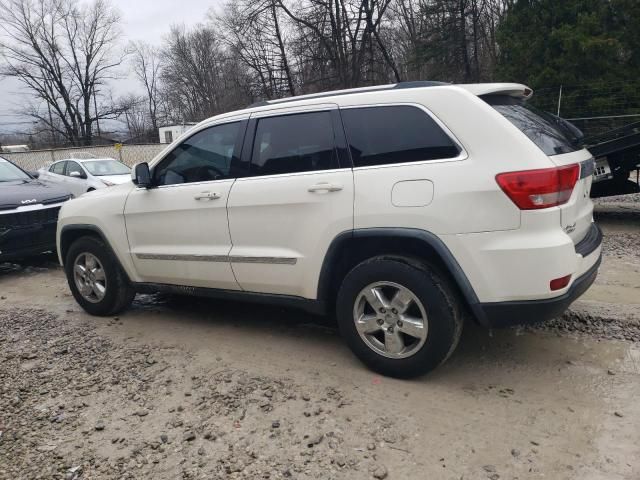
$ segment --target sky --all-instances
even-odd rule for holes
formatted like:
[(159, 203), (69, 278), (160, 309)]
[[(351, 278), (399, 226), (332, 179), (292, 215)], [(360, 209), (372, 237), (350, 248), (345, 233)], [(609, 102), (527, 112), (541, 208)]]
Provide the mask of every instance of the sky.
[[(133, 40), (142, 40), (152, 44), (160, 44), (164, 35), (168, 32), (172, 25), (183, 24), (190, 26), (206, 20), (206, 14), (210, 7), (218, 7), (224, 0), (111, 0), (112, 4), (120, 11), (122, 19), (122, 38), (121, 47)], [(16, 114), (28, 99), (28, 95), (17, 80), (9, 78), (0, 79), (0, 134), (29, 129), (29, 119)], [(127, 78), (115, 81), (113, 87), (116, 95), (120, 95), (138, 87), (132, 78)]]

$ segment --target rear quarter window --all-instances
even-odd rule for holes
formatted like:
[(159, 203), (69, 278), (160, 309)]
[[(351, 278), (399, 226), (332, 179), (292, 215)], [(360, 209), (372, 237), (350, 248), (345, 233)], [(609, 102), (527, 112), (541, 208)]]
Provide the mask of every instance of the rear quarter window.
[(580, 139), (582, 135), (579, 129), (568, 122), (552, 114), (539, 110), (523, 101), (512, 97), (500, 95), (480, 97), (507, 119), (523, 133), (547, 155), (551, 156), (559, 154), (570, 153), (581, 149)]
[(50, 168), (50, 172), (61, 175), (63, 176), (66, 163), (67, 162), (60, 162), (53, 164)]
[(353, 162), (355, 167), (391, 164), (453, 158), (459, 155), (460, 149), (434, 119), (421, 109), (413, 106), (400, 106), (380, 106), (349, 108), (341, 109), (341, 114)]

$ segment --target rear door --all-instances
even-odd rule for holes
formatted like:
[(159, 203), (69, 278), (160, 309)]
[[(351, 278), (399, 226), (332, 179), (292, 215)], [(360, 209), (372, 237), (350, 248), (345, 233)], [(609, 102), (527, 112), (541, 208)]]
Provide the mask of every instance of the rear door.
[(339, 233), (353, 230), (353, 172), (346, 156), (344, 134), (340, 125), (337, 105), (319, 105), (312, 108), (283, 108), (252, 114), (243, 148), (243, 160), (250, 165), (250, 177), (237, 179), (232, 188), (228, 204), (229, 226), (233, 245), (230, 256), (232, 268), (242, 290), (283, 294), (315, 299), (322, 262), (331, 242)]
[(78, 162), (70, 160), (66, 162), (65, 177), (65, 185), (72, 194), (77, 197), (87, 192), (87, 174)]
[(38, 178), (41, 180), (48, 181), (54, 183), (65, 184), (65, 178), (64, 174), (66, 165), (66, 161), (58, 161), (50, 166), (46, 172)]

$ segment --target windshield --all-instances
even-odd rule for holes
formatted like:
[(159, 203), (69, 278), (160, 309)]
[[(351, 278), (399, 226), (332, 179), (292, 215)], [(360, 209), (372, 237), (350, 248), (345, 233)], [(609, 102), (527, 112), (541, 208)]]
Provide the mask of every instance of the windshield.
[(530, 105), (518, 99), (500, 95), (481, 97), (520, 130), (548, 156), (573, 152), (582, 148), (580, 141), (583, 136), (581, 131), (569, 122), (549, 113), (541, 111)]
[(24, 172), (22, 170), (11, 163), (1, 158), (0, 159), (0, 182), (5, 182), (21, 180), (29, 180), (31, 177)]
[(89, 171), (89, 173), (95, 176), (123, 175), (130, 174), (130, 168), (124, 164), (115, 160), (98, 160), (94, 161), (87, 161), (83, 162), (83, 166)]

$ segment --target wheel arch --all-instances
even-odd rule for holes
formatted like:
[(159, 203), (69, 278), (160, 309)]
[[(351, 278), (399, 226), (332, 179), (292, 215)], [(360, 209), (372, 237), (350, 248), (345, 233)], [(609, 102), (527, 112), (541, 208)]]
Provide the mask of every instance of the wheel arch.
[(330, 244), (321, 269), (318, 286), (317, 299), (327, 305), (333, 305), (344, 276), (356, 265), (368, 258), (380, 255), (400, 255), (416, 257), (436, 264), (449, 278), (458, 291), (472, 314), (479, 323), (485, 324), (485, 317), (480, 307), (478, 298), (466, 275), (453, 255), (441, 239), (431, 232), (419, 229), (387, 227), (388, 228), (374, 228), (358, 229), (340, 234)]
[(65, 262), (68, 251), (73, 242), (82, 237), (88, 236), (96, 238), (103, 242), (111, 255), (113, 256), (120, 267), (126, 278), (130, 281), (127, 272), (122, 263), (101, 229), (95, 225), (87, 224), (74, 224), (63, 226), (60, 235), (60, 243), (59, 247), (60, 253), (60, 259), (63, 266)]

